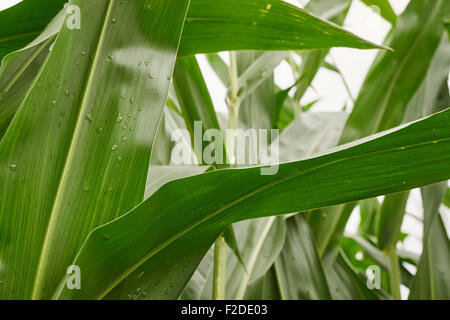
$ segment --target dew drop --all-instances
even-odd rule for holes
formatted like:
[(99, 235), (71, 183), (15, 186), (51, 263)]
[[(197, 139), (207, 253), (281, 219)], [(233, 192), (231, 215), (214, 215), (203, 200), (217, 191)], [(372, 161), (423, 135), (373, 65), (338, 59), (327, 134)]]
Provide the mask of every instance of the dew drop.
[(69, 90), (65, 90), (65, 96), (68, 97), (70, 93)]
[(15, 171), (17, 167), (18, 166), (14, 164), (10, 164), (9, 167), (11, 171)]
[(122, 118), (121, 114), (118, 114), (117, 119), (116, 117), (116, 122), (119, 123), (121, 122), (123, 118)]
[(171, 81), (172, 80), (172, 76), (168, 76), (167, 79), (167, 80)]
[(124, 135), (121, 139), (121, 141), (126, 141), (127, 139), (126, 135), (125, 137)]
[(112, 23), (115, 24), (116, 22), (116, 18), (112, 18)]
[(114, 151), (116, 150), (118, 146), (115, 144), (113, 146), (112, 144), (111, 150)]
[(54, 106), (56, 106), (56, 101), (54, 99), (52, 102), (53, 107)]
[(100, 134), (103, 130), (103, 128), (101, 127), (97, 127), (96, 130), (97, 134)]
[(86, 113), (85, 117), (87, 121), (91, 122), (93, 120), (92, 116), (88, 113)]
[(135, 101), (134, 97), (131, 97), (130, 99), (130, 103), (133, 104)]
[(154, 75), (150, 73), (148, 73), (148, 78), (153, 79), (154, 79)]
[(82, 50), (84, 51), (81, 51), (81, 55), (84, 56), (86, 55), (86, 51)]
[(119, 157), (118, 155), (117, 160), (119, 163), (121, 162), (123, 158), (120, 156)]
[(84, 185), (83, 187), (83, 191), (88, 192), (92, 189), (91, 188), (89, 185)]

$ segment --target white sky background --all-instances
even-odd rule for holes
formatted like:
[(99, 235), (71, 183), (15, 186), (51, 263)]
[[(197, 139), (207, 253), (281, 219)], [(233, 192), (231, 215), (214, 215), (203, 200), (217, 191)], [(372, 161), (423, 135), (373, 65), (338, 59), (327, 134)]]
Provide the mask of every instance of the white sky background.
[[(312, 111), (340, 111), (345, 104), (352, 108), (351, 101), (341, 80), (337, 74), (326, 69), (321, 68), (312, 84), (315, 90), (309, 89), (303, 98), (302, 103), (310, 102), (319, 98), (319, 102), (313, 107)], [(378, 50), (361, 50), (345, 48), (332, 48), (331, 55), (347, 82), (354, 97), (357, 95), (367, 72)], [(344, 24), (345, 28), (363, 38), (376, 43), (382, 43), (390, 28), (390, 24), (358, 0), (354, 0)], [(211, 69), (203, 56), (199, 54), (198, 59), (206, 80), (216, 110), (226, 112), (227, 108), (225, 103), (226, 89)], [(404, 242), (404, 248), (420, 255), (422, 248), (422, 227), (411, 215), (406, 215), (401, 230), (411, 235)], [(275, 83), (283, 89), (292, 85), (295, 81), (287, 63), (283, 62), (275, 69)], [(421, 219), (423, 212), (420, 191), (418, 189), (413, 190), (406, 210)], [(359, 222), (359, 213), (356, 209), (345, 232), (355, 233)], [(401, 14), (410, 0), (390, 0), (392, 6), (397, 14)], [(0, 11), (20, 2), (22, 0), (0, 0)], [(442, 206), (442, 210), (448, 233), (450, 224), (450, 210)], [(309, 0), (284, 0), (295, 5), (302, 6)], [(223, 60), (228, 61), (227, 53), (221, 53)], [(407, 291), (404, 287), (401, 294), (406, 297)]]

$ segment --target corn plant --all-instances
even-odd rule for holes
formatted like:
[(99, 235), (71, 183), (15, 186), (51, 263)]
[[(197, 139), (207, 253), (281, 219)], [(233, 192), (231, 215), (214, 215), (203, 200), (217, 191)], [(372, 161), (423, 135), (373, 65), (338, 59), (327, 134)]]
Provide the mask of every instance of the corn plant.
[[(375, 44), (345, 30), (343, 24), (353, 0), (310, 0), (304, 9), (279, 0), (95, 0), (26, 0), (0, 13), (0, 219), (0, 299), (401, 299), (400, 287), (408, 288), (409, 299), (448, 299), (450, 295), (450, 244), (445, 219), (450, 203), (450, 119), (448, 78), (450, 67), (449, 23), (450, 4), (449, 0), (412, 0), (399, 17), (386, 0), (362, 1), (369, 6), (376, 5), (381, 16), (392, 25), (384, 44)], [(350, 111), (316, 112), (313, 103), (301, 103), (321, 67), (341, 75), (339, 68), (328, 59), (331, 47), (379, 50)], [(400, 245), (409, 235), (402, 232), (407, 203), (414, 188), (420, 188), (423, 204), (421, 256), (407, 251)], [(195, 55), (202, 54), (227, 90), (228, 114), (218, 113)], [(268, 133), (257, 140), (271, 150), (269, 160), (250, 144), (244, 144), (244, 160), (239, 162), (237, 135), (253, 131)], [(274, 81), (274, 69), (283, 61), (287, 62), (296, 81), (288, 89), (279, 88)], [(358, 211), (361, 219), (356, 234), (345, 233), (351, 215)]]

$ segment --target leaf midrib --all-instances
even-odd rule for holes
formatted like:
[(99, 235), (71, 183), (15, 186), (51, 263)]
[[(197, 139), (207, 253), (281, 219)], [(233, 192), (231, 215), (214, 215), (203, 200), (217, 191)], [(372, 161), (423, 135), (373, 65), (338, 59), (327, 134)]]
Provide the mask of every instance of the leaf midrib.
[(70, 145), (64, 165), (63, 170), (58, 181), (58, 185), (54, 199), (52, 208), (44, 240), (41, 247), (41, 255), (36, 270), (36, 274), (32, 290), (32, 299), (38, 299), (41, 292), (40, 292), (44, 279), (42, 279), (46, 263), (48, 263), (48, 248), (47, 244), (53, 231), (57, 228), (55, 217), (58, 215), (58, 211), (55, 210), (58, 206), (63, 181), (65, 181), (67, 173), (67, 169), (72, 161), (76, 150), (73, 148), (79, 138), (81, 129), (81, 124), (80, 117), (87, 108), (86, 99), (90, 94), (92, 87), (93, 78), (97, 69), (100, 58), (100, 51), (103, 46), (106, 32), (105, 31), (111, 19), (109, 19), (115, 0), (110, 0), (106, 9), (100, 32), (98, 38), (98, 44), (96, 48), (88, 71), (87, 80), (81, 99), (80, 107), (78, 113), (74, 132), (72, 136)]

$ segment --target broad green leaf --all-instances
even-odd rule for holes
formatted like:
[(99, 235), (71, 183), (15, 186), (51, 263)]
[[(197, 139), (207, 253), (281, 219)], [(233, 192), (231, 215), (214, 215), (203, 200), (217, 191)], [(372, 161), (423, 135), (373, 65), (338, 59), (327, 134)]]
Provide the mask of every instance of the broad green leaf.
[(348, 220), (356, 205), (356, 203), (351, 203), (347, 204), (341, 204), (336, 206), (323, 208), (318, 210), (313, 211), (310, 217), (309, 222), (315, 237), (319, 255), (325, 262), (323, 263), (332, 264), (337, 255), (337, 250), (340, 245), (340, 241)]
[(364, 82), (341, 138), (341, 144), (399, 125), (403, 120), (405, 111), (409, 102), (420, 85), (425, 75), (440, 41), (443, 31), (441, 19), (450, 12), (450, 2), (445, 0), (435, 1), (411, 1), (403, 14), (399, 17), (399, 21), (388, 36), (387, 44), (393, 48), (394, 52), (383, 51), (379, 53)]
[(237, 238), (234, 229), (233, 225), (229, 225), (225, 230), (223, 234), (224, 239), (228, 246), (229, 247), (244, 269), (248, 272), (246, 269), (245, 263), (240, 250), (239, 247)]
[[(210, 248), (204, 256), (197, 268), (189, 280), (189, 282), (180, 297), (181, 299), (186, 300), (192, 300), (211, 299), (212, 295), (212, 277), (214, 257), (213, 258), (214, 252), (213, 248)], [(141, 298), (145, 299), (145, 295)]]
[[(144, 1), (129, 2), (125, 7), (118, 1), (72, 1), (81, 11), (81, 29), (71, 28), (64, 24), (42, 69), (0, 143), (0, 259), (2, 264), (0, 297), (4, 299), (19, 298), (50, 298), (89, 232), (135, 207), (143, 198), (151, 148), (167, 95), (182, 27), (189, 2), (152, 0), (153, 15), (149, 15), (143, 9)], [(149, 71), (155, 75), (155, 79), (148, 78)]]
[(52, 20), (46, 29), (33, 41), (24, 48), (15, 52), (13, 52), (4, 57), (0, 69), (0, 140), (9, 124), (33, 83), (48, 54), (56, 34), (59, 30), (64, 19), (64, 11)]
[(187, 57), (183, 58), (178, 58), (174, 73), (174, 86), (186, 125), (190, 132), (192, 137), (194, 136), (194, 121), (202, 121), (202, 130), (213, 129), (220, 129), (220, 127), (215, 113), (213, 104), (211, 99), (200, 69), (195, 57)]
[(279, 285), (276, 275), (275, 267), (273, 265), (266, 274), (258, 280), (252, 283), (249, 287), (246, 293), (245, 300), (281, 300)]
[[(279, 143), (279, 158), (281, 162), (286, 161), (292, 161), (296, 159), (307, 157), (318, 152), (323, 152), (331, 148), (336, 146), (340, 135), (347, 119), (347, 114), (343, 113), (302, 113), (288, 127), (284, 129), (275, 143)], [(319, 254), (322, 258), (326, 245), (334, 233), (337, 226), (338, 220), (328, 219), (329, 224), (320, 223), (323, 217), (340, 217), (340, 211), (345, 207), (340, 205), (338, 206), (315, 210), (310, 216), (309, 221), (316, 239)], [(339, 212), (332, 212), (337, 209)]]
[(45, 27), (57, 14), (63, 7), (66, 0), (26, 0), (12, 7), (0, 12), (0, 60), (6, 55), (23, 47), (37, 37), (43, 31)]
[(349, 299), (356, 300), (378, 300), (382, 298), (374, 290), (370, 290), (367, 285), (356, 272), (351, 265), (351, 264), (342, 252), (339, 252), (339, 254), (331, 266), (324, 265), (325, 273), (333, 300), (345, 300)]
[(179, 179), (203, 173), (208, 169), (208, 166), (187, 166), (189, 165), (183, 166), (178, 165), (176, 166), (163, 166), (151, 165), (148, 171), (147, 182), (145, 193), (145, 198), (149, 197), (154, 193), (162, 186), (170, 181)]
[[(380, 53), (375, 60), (363, 84), (351, 114), (347, 122), (339, 143), (345, 143), (392, 127), (408, 120), (405, 116), (408, 105), (419, 88), (426, 76), (428, 67), (436, 54), (444, 30), (438, 20), (449, 13), (450, 5), (449, 1), (411, 1), (388, 36), (385, 42), (395, 49), (393, 53)], [(330, 257), (337, 254), (332, 248), (337, 248), (344, 228), (341, 228), (341, 232), (336, 232), (333, 236), (333, 240), (326, 244), (329, 249)], [(349, 215), (342, 215), (339, 219), (333, 216), (331, 220), (338, 220), (341, 227), (346, 225)], [(419, 110), (428, 110), (433, 109), (434, 101), (426, 105), (419, 103)], [(346, 204), (344, 212), (349, 212), (355, 204)], [(334, 224), (328, 219), (324, 219), (323, 223), (325, 230), (327, 224)], [(417, 64), (420, 59), (421, 63)]]
[[(355, 235), (348, 238), (344, 239), (348, 241), (353, 241), (359, 245), (361, 249), (362, 248), (365, 255), (371, 258), (371, 262), (370, 265), (374, 263), (378, 265), (390, 274), (391, 272), (391, 268), (388, 256), (384, 253), (378, 248), (366, 239), (359, 235)], [(409, 286), (412, 278), (411, 274), (402, 266), (400, 266), (402, 281), (406, 286)], [(368, 265), (364, 265), (364, 271)]]
[[(298, 50), (331, 48), (335, 46), (350, 47), (363, 49), (380, 48), (382, 47), (364, 40), (337, 26), (316, 17), (301, 9), (280, 0), (192, 0), (190, 6), (183, 32), (179, 53), (182, 56), (204, 53), (237, 50)], [(12, 42), (3, 55), (19, 48), (30, 42), (42, 30), (61, 8), (64, 1), (60, 0), (25, 0), (23, 5), (19, 5), (0, 12), (0, 21), (5, 21), (5, 27), (0, 30), (12, 30), (0, 35), (5, 41)], [(14, 29), (7, 28), (8, 22), (16, 20)], [(38, 13), (35, 18), (29, 18), (30, 11)], [(23, 11), (25, 15), (20, 16)], [(15, 19), (19, 15), (20, 19)]]
[(286, 55), (284, 52), (267, 52), (263, 53), (255, 52), (240, 52), (236, 54), (238, 71), (239, 76), (238, 81), (240, 88), (239, 97), (240, 101), (239, 120), (238, 127), (245, 129), (271, 129), (272, 120), (275, 100), (275, 89), (273, 69), (283, 60)]
[(441, 41), (433, 57), (425, 77), (422, 82), (421, 85), (408, 105), (403, 120), (406, 122), (412, 121), (444, 109), (450, 105), (449, 89), (448, 88), (447, 81), (450, 70), (450, 46), (449, 37), (444, 33), (441, 39)]
[(433, 299), (450, 299), (450, 274), (448, 269), (448, 265), (450, 261), (450, 242), (446, 230), (439, 212), (439, 208), (441, 204), (446, 188), (446, 182), (433, 185), (422, 188), (422, 195), (424, 211), (423, 248), (423, 252), (418, 265), (416, 274), (411, 285), (409, 299)]
[[(213, 242), (226, 226), (234, 222), (259, 217), (299, 212), (406, 190), (448, 179), (450, 171), (450, 144), (450, 109), (430, 117), (340, 148), (327, 154), (306, 160), (281, 164), (277, 175), (262, 176), (258, 167), (254, 168), (212, 171), (201, 175), (170, 182), (159, 189), (155, 194), (128, 213), (113, 222), (96, 229), (89, 236), (74, 262), (84, 271), (84, 287), (80, 290), (68, 290), (62, 286), (56, 297), (64, 299), (73, 298), (127, 298), (129, 294), (146, 290), (148, 299), (178, 297), (195, 269), (188, 262), (195, 260), (199, 262)], [(383, 161), (389, 161), (390, 166), (379, 166)]]
[(322, 265), (319, 257), (316, 251), (314, 240), (305, 217), (301, 215), (297, 215), (286, 219), (287, 230), (286, 241), (284, 247), (275, 263), (275, 267), (281, 295), (282, 299), (295, 300), (306, 300), (331, 299), (331, 295)]
[[(203, 138), (203, 135), (206, 130), (213, 129), (220, 130), (219, 124), (210, 95), (198, 64), (195, 57), (178, 58), (174, 73), (174, 86), (183, 117), (190, 134), (191, 138), (192, 147), (200, 164), (203, 163), (203, 153), (210, 142), (206, 141), (196, 141), (197, 137)], [(221, 163), (215, 165), (217, 168), (223, 166), (226, 162), (226, 153), (223, 153), (222, 156), (218, 155), (221, 159)], [(196, 130), (195, 123), (196, 121), (200, 125)], [(221, 134), (221, 132), (216, 133)]]
[[(372, 48), (377, 47), (331, 24), (312, 16), (303, 10), (292, 6), (280, 0), (271, 1), (239, 0), (192, 0), (180, 47), (181, 55), (200, 53), (213, 51), (236, 50), (245, 50), (249, 49), (258, 50), (296, 50), (322, 48), (329, 48), (335, 46), (349, 46), (361, 48)], [(29, 34), (21, 32), (33, 26), (32, 36), (39, 34), (39, 26), (42, 31), (46, 25), (61, 7), (64, 2), (49, 0), (27, 0), (22, 3), (0, 13), (5, 18), (1, 21), (8, 21), (12, 20), (23, 11), (30, 12), (39, 12), (38, 17), (30, 26), (20, 19), (16, 23), (13, 34), (4, 37), (15, 39), (16, 46), (21, 47), (30, 41)], [(280, 29), (280, 33), (276, 38), (273, 32)], [(8, 112), (10, 116), (15, 113), (15, 108)], [(216, 31), (221, 33), (222, 37), (217, 37)], [(283, 25), (288, 31), (282, 31)], [(245, 27), (247, 32), (240, 30)], [(14, 50), (10, 49), (5, 54)], [(65, 15), (64, 9), (61, 14)], [(50, 8), (44, 11), (46, 7)]]
[(376, 221), (379, 213), (380, 205), (377, 199), (373, 198), (364, 200), (359, 203), (360, 213), (361, 222), (359, 226), (359, 232), (363, 234), (376, 235)]
[(395, 12), (391, 6), (389, 0), (360, 0), (364, 3), (370, 7), (383, 17), (386, 21), (390, 22), (393, 25), (395, 25), (397, 21), (397, 16)]
[(395, 248), (400, 235), (400, 230), (405, 212), (406, 206), (409, 196), (409, 192), (402, 192), (400, 193), (392, 194), (385, 198), (381, 206), (380, 212), (378, 217), (377, 228), (378, 247), (382, 250), (390, 248)]
[(239, 244), (239, 249), (243, 256), (245, 268), (233, 257), (227, 257), (227, 298), (241, 300), (248, 294), (247, 290), (252, 283), (263, 277), (273, 264), (283, 247), (285, 240), (286, 228), (284, 218), (280, 217), (270, 217), (245, 221), (234, 224), (234, 226)]
[(191, 4), (184, 28), (180, 50), (181, 56), (199, 53), (206, 53), (237, 50), (290, 50), (323, 49), (335, 46), (349, 46), (362, 49), (376, 48), (380, 47), (363, 40), (335, 25), (318, 18), (301, 9), (279, 0), (194, 0)]

